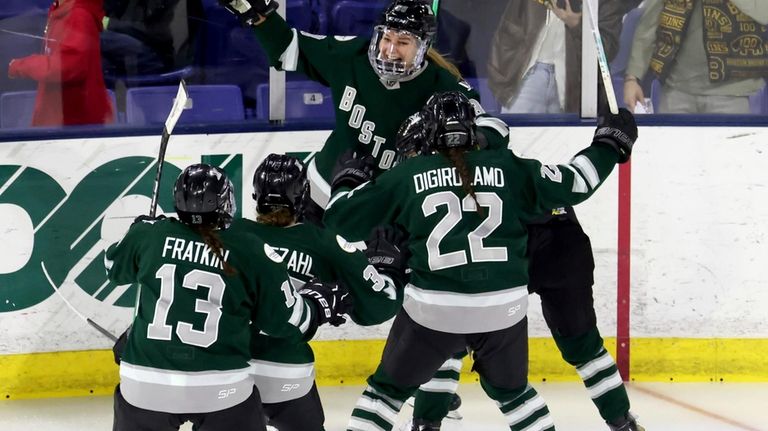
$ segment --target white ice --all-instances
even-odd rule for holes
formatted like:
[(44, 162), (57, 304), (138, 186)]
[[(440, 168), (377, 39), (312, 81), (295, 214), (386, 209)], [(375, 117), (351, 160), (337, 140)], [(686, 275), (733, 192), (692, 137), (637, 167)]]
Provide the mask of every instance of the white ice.
[[(631, 383), (628, 387), (633, 412), (639, 416), (639, 422), (649, 431), (768, 431), (768, 383)], [(112, 397), (94, 396), (90, 397), (28, 400), (8, 400), (0, 402), (0, 431), (83, 431), (111, 430), (112, 420)], [(594, 431), (607, 430), (581, 383), (533, 383), (547, 402), (558, 431)], [(464, 416), (461, 421), (445, 420), (443, 426), (443, 431), (508, 431), (501, 414), (483, 392), (478, 384), (464, 383), (458, 389), (464, 403), (458, 411)], [(343, 431), (356, 400), (363, 388), (359, 386), (320, 387), (326, 414), (326, 431)], [(405, 424), (411, 412), (410, 406), (401, 411), (399, 426)], [(182, 430), (190, 430), (188, 424)]]

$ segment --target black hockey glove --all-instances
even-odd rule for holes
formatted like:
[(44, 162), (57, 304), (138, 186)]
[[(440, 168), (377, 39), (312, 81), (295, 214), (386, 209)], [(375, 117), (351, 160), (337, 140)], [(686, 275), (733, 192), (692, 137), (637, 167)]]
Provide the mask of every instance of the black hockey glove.
[(121, 358), (128, 340), (128, 334), (131, 328), (130, 327), (120, 335), (114, 344), (112, 349), (115, 363), (119, 365), (121, 361)]
[(619, 163), (626, 163), (630, 158), (633, 145), (638, 136), (638, 129), (633, 114), (628, 110), (624, 108), (620, 108), (618, 114), (607, 113), (598, 117), (598, 125), (594, 136), (593, 143), (601, 143), (606, 144), (614, 149), (619, 154)]
[(347, 321), (343, 315), (351, 312), (353, 304), (351, 296), (346, 288), (339, 283), (326, 283), (313, 279), (306, 283), (298, 292), (301, 296), (309, 300), (315, 305), (316, 325), (318, 326), (328, 323), (334, 326), (339, 326)]
[(239, 20), (244, 24), (251, 26), (258, 22), (261, 18), (266, 16), (278, 9), (279, 3), (275, 0), (218, 0), (219, 4), (238, 17)]
[(333, 171), (334, 173), (331, 185), (332, 193), (342, 187), (355, 188), (361, 184), (371, 180), (375, 169), (375, 160), (371, 155), (360, 156), (352, 150), (348, 150), (340, 156)]
[(407, 280), (406, 269), (409, 256), (409, 251), (407, 241), (407, 235), (397, 227), (387, 225), (374, 228), (368, 238), (365, 254), (370, 264), (374, 266), (379, 272), (392, 278), (398, 288), (402, 288), (406, 284)]
[(133, 221), (132, 225), (137, 223), (144, 222), (153, 223), (153, 222), (166, 219), (166, 215), (158, 215), (154, 217), (152, 217), (148, 215), (141, 215), (137, 217)]

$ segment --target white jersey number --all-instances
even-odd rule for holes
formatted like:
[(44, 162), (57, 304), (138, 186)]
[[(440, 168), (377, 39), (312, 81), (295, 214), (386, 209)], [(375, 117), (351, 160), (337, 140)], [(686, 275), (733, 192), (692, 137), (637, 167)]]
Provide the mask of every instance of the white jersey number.
[(435, 213), (439, 206), (446, 205), (447, 213), (437, 224), (429, 236), (426, 243), (429, 267), (433, 271), (468, 264), (467, 253), (463, 250), (441, 253), (439, 247), (442, 240), (460, 221), (463, 215), (462, 211), (473, 212), (477, 211), (477, 204), (488, 209), (487, 216), (478, 227), (467, 235), (471, 260), (473, 262), (484, 262), (507, 261), (507, 247), (485, 247), (482, 241), (492, 234), (502, 223), (503, 202), (496, 193), (488, 192), (482, 192), (476, 193), (477, 203), (472, 196), (468, 195), (462, 200), (453, 192), (444, 191), (428, 195), (422, 204), (422, 210), (425, 216), (429, 216)]
[[(217, 274), (196, 269), (189, 272), (183, 278), (182, 287), (195, 291), (201, 287), (208, 287), (207, 299), (196, 299), (194, 312), (206, 314), (206, 316), (202, 331), (193, 329), (193, 325), (187, 322), (179, 321), (177, 322), (175, 331), (182, 343), (206, 348), (210, 346), (218, 339), (219, 323), (221, 316), (222, 301), (226, 285), (221, 276)], [(167, 323), (169, 310), (174, 300), (176, 264), (164, 264), (156, 273), (156, 278), (160, 279), (160, 295), (156, 303), (152, 322), (147, 327), (147, 338), (161, 340), (171, 340), (173, 327)]]

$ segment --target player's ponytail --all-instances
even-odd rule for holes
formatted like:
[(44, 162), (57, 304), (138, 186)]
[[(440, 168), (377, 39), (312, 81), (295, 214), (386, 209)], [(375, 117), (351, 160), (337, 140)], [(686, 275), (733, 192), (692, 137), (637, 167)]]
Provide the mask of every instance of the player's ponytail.
[(470, 168), (464, 157), (465, 151), (459, 148), (451, 148), (440, 151), (451, 163), (456, 170), (462, 182), (462, 189), (475, 200), (477, 213), (484, 216), (484, 211), (478, 201), (472, 182), (473, 179), (470, 170)]
[(438, 66), (445, 69), (459, 80), (463, 80), (461, 73), (457, 67), (439, 53), (433, 48), (429, 48), (427, 55), (428, 59), (434, 63)]
[(237, 273), (236, 269), (224, 260), (223, 253), (224, 247), (215, 227), (211, 225), (195, 225), (191, 227), (198, 233), (214, 255), (218, 258), (222, 265), (225, 274), (231, 276)]
[(287, 208), (282, 208), (265, 214), (257, 213), (256, 221), (263, 224), (280, 227), (285, 227), (296, 223), (296, 216)]

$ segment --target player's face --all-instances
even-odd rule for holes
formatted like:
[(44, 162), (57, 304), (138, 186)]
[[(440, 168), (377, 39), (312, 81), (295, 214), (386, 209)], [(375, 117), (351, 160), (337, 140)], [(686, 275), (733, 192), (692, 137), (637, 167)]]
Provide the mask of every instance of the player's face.
[(379, 51), (382, 59), (392, 61), (398, 60), (403, 62), (408, 66), (412, 65), (418, 49), (418, 45), (416, 37), (409, 33), (386, 29), (380, 40), (379, 47)]

